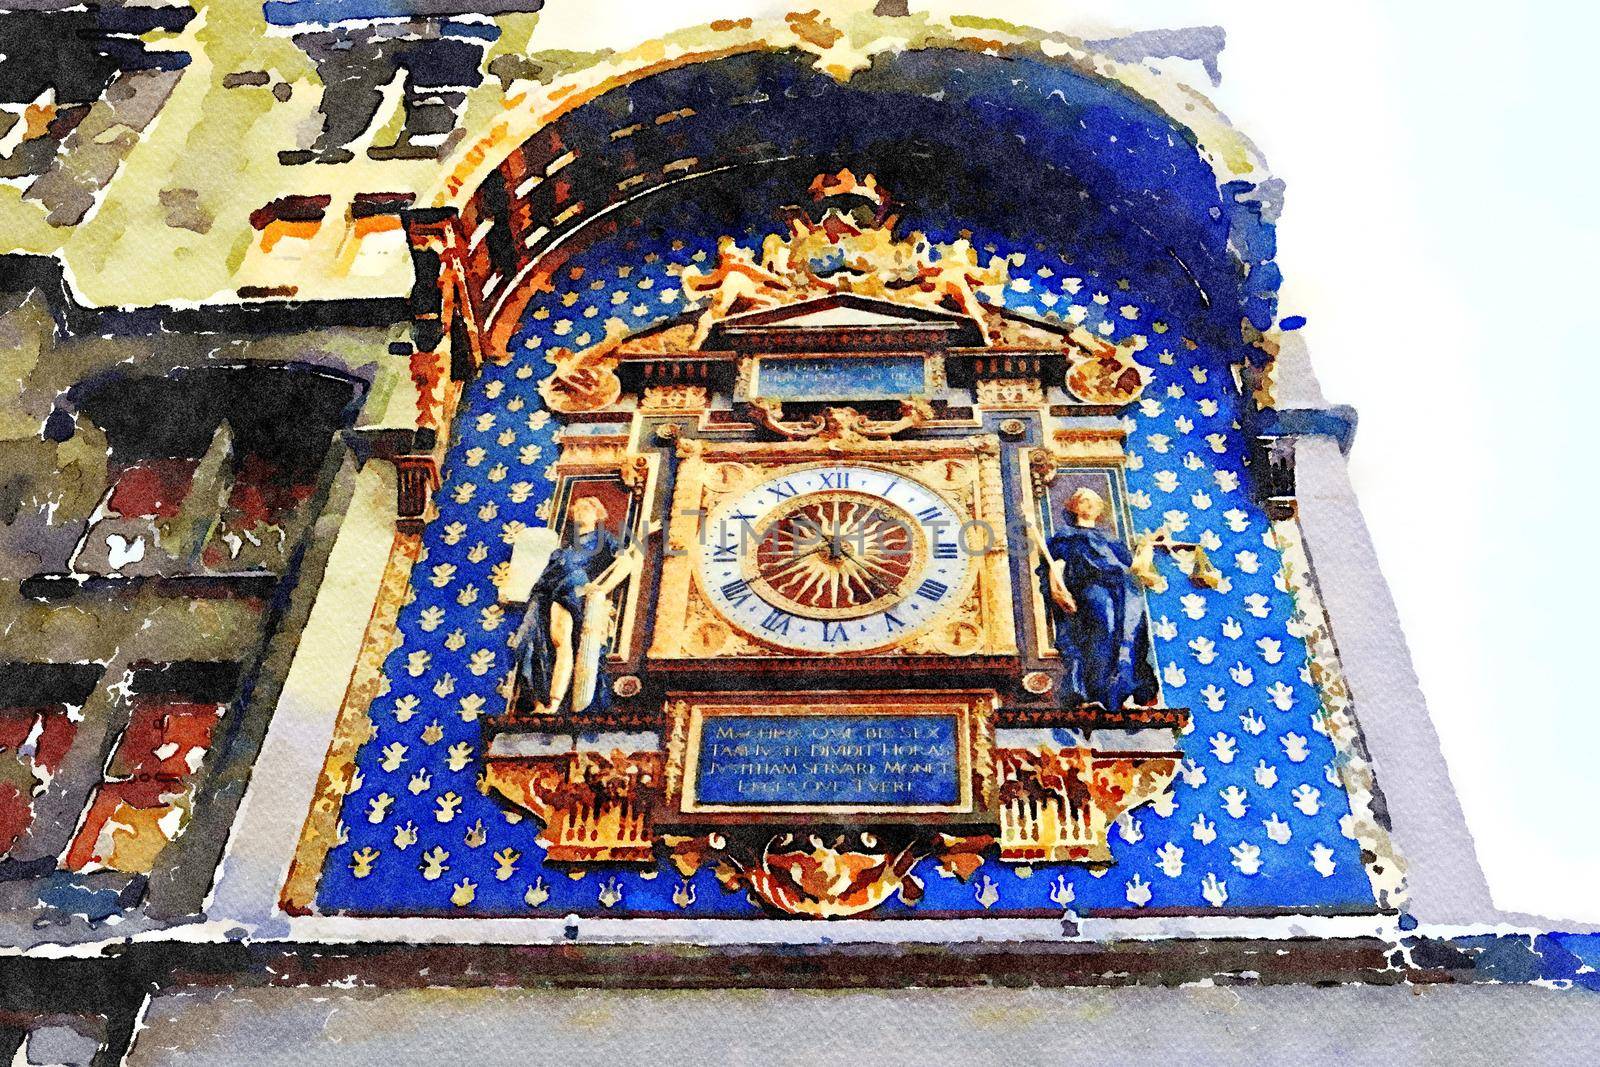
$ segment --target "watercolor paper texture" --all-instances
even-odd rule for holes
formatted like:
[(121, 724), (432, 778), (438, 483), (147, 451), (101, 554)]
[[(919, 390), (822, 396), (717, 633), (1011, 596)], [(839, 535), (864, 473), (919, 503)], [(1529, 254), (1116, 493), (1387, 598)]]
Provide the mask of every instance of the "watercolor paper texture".
[[(1178, 988), (951, 996), (957, 1015), (991, 1001), (999, 1023), (955, 1026), (941, 1047), (1020, 1056), (1047, 1039), (1029, 1013), (1052, 1009), (1086, 1050), (1113, 1017), (1145, 1031), (1158, 1010), (1191, 1020), (1173, 1059), (1239, 1058), (1231, 1028), (1297, 1014), (1368, 1023), (1362, 1057), (1423, 1036), (1467, 1012), (1582, 1019), (1599, 949), (1592, 937), (1512, 922), (1493, 909), (1344, 471), (1356, 413), (1323, 401), (1279, 292), (1275, 231), (1285, 187), (1204, 94), (1218, 79), (1221, 29), (1079, 33), (935, 5), (834, 2), (791, 12), (741, 4), (648, 31), (605, 7), (605, 45), (563, 0), (195, 3), (18, 6), (0, 15), (0, 325), (11, 392), (0, 405), (0, 923), (0, 1053), (26, 1063), (403, 1062), (451, 1050), (496, 1063), (535, 1038), (586, 1055), (558, 986), (584, 986), (648, 1048), (688, 1050), (729, 1019), (848, 1026), (864, 1011), (925, 1011), (924, 985), (1240, 985), (1229, 1007)], [(1420, 1011), (1391, 990), (1487, 981), (1529, 988), (1441, 992)], [(855, 1000), (809, 988), (884, 987)]]

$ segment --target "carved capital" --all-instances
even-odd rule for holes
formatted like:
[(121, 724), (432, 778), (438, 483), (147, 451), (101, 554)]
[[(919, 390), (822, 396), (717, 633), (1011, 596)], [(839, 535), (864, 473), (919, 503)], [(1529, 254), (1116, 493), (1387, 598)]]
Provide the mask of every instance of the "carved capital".
[(653, 413), (697, 412), (707, 409), (710, 403), (709, 389), (703, 385), (672, 384), (668, 385), (654, 385), (646, 387), (640, 400), (639, 407), (642, 412)]
[(1043, 388), (1036, 379), (1018, 378), (990, 378), (978, 380), (975, 384), (975, 400), (979, 406), (992, 410), (1034, 409), (1044, 404)]
[(428, 519), (433, 492), (439, 487), (440, 480), (437, 462), (432, 455), (400, 455), (394, 461), (397, 477), (397, 528), (401, 533), (419, 534)]

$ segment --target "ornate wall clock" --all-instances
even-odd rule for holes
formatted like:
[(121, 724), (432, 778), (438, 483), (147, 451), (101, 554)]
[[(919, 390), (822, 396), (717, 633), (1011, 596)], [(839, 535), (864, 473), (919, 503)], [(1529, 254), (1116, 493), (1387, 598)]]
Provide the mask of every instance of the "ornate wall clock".
[[(1063, 559), (1117, 559), (1125, 523), (1069, 524), (1069, 515), (1122, 507), (1123, 428), (1115, 415), (1145, 381), (1129, 354), (1085, 334), (982, 307), (958, 282), (976, 271), (966, 254), (954, 254), (936, 300), (921, 298), (892, 255), (859, 277), (811, 276), (751, 291), (754, 254), (725, 246), (711, 274), (684, 273), (685, 290), (716, 292), (701, 314), (559, 357), (545, 399), (568, 419), (552, 471), (560, 485), (549, 518), (572, 558), (538, 570), (552, 603), (569, 583), (585, 614), (568, 658), (601, 684), (563, 691), (559, 642), (512, 639), (521, 659), (506, 689), (507, 710), (487, 727), (484, 785), (541, 820), (548, 863), (652, 865), (665, 855), (684, 879), (704, 865), (775, 912), (826, 918), (869, 913), (895, 894), (912, 901), (911, 867), (927, 856), (964, 878), (988, 855), (1003, 863), (1112, 863), (1111, 822), (1165, 790), (1179, 766), (1171, 738), (1189, 719), (1137, 686), (1129, 701), (1092, 699), (1122, 676), (1089, 668), (1124, 661), (1116, 647), (1094, 661), (1068, 655), (1038, 571), (1040, 528)], [(603, 504), (609, 541), (574, 524), (574, 500)], [(1148, 648), (1139, 630), (1113, 634), (1141, 667)], [(552, 609), (525, 594), (524, 619)]]

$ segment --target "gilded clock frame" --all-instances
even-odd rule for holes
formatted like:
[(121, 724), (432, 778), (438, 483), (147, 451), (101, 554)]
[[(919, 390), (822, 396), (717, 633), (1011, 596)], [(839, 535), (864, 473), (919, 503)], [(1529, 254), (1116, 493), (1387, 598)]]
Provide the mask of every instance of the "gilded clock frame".
[(753, 660), (777, 658), (826, 658), (829, 654), (768, 645), (736, 626), (715, 608), (699, 576), (698, 558), (703, 541), (703, 524), (724, 500), (772, 477), (821, 465), (862, 464), (900, 473), (941, 496), (966, 523), (978, 523), (991, 534), (985, 551), (975, 552), (965, 585), (950, 608), (893, 643), (857, 655), (1005, 656), (1018, 654), (1007, 540), (1007, 513), (1002, 486), (999, 442), (992, 434), (959, 437), (900, 440), (741, 442), (679, 439), (677, 469), (649, 658), (657, 660)]

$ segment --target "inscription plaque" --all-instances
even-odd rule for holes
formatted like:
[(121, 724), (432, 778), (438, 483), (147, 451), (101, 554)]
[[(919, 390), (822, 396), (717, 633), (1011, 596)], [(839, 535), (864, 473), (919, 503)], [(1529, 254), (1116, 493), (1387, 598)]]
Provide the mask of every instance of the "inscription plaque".
[(952, 693), (948, 694), (856, 694), (836, 703), (791, 703), (771, 695), (719, 694), (675, 702), (668, 779), (669, 804), (680, 813), (713, 822), (737, 822), (766, 815), (806, 814), (882, 817), (886, 820), (973, 815), (990, 804), (974, 783), (974, 752), (986, 763), (990, 746), (988, 712), (992, 694)]
[(717, 715), (702, 723), (693, 798), (698, 805), (842, 804), (862, 805), (902, 804), (948, 806), (960, 802), (959, 715), (952, 713), (940, 715)]

